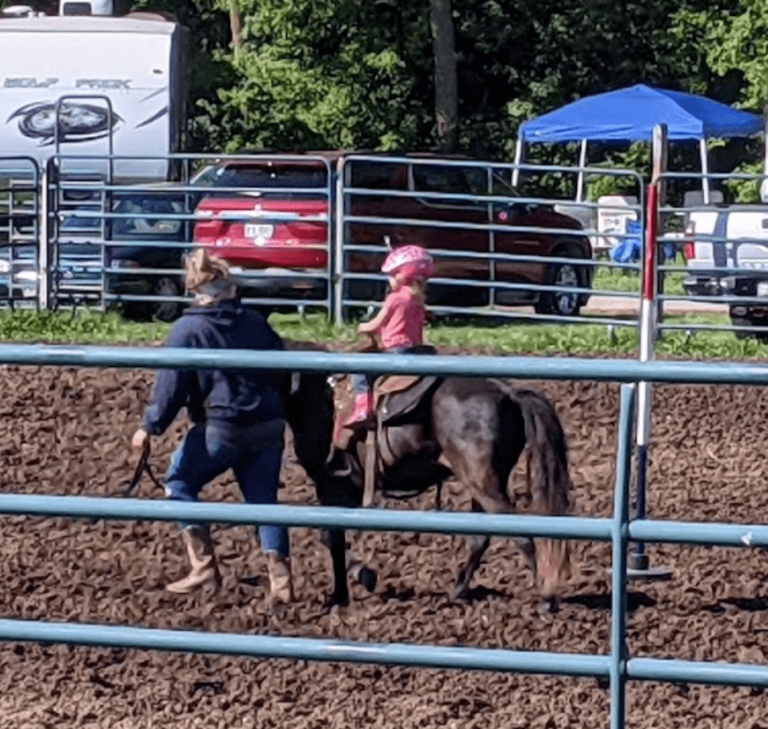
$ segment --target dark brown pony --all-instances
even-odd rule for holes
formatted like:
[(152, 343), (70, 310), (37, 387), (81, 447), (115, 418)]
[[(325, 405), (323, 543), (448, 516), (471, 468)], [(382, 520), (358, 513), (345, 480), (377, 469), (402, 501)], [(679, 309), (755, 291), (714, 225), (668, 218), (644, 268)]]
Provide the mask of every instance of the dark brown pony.
[[(528, 445), (528, 486), (534, 513), (562, 516), (570, 510), (570, 483), (566, 438), (559, 418), (552, 404), (544, 396), (505, 380), (448, 377), (435, 383), (408, 415), (377, 432), (380, 461), (377, 490), (402, 497), (416, 495), (454, 476), (470, 496), (473, 510), (491, 513), (512, 513), (516, 510), (510, 496), (510, 474)], [(346, 450), (336, 452), (331, 459), (334, 418), (334, 392), (327, 374), (293, 374), (285, 396), (286, 416), (292, 430), (297, 457), (315, 484), (322, 505), (356, 507), (362, 504), (366, 450), (361, 438), (353, 438)], [(554, 600), (560, 580), (568, 575), (570, 564), (567, 541), (544, 539), (516, 539), (536, 577), (540, 593), (546, 600)], [(326, 542), (331, 551), (335, 583), (331, 604), (349, 604), (345, 534), (342, 530), (329, 530)], [(466, 596), (472, 577), (489, 545), (490, 537), (470, 536), (470, 560), (458, 576), (452, 593), (455, 598)], [(357, 575), (369, 589), (375, 582), (375, 574), (358, 564)]]

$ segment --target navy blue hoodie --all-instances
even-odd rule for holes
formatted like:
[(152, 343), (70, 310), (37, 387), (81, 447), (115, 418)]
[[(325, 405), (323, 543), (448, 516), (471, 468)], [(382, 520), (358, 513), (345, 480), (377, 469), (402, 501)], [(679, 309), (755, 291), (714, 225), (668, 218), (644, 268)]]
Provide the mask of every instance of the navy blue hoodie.
[[(272, 372), (252, 369), (228, 370), (211, 370), (162, 370), (158, 372), (151, 404), (145, 410), (144, 427), (147, 432), (154, 435), (162, 434), (171, 424), (181, 409), (186, 406), (192, 422), (214, 422), (249, 425), (283, 417), (281, 398), (276, 386), (276, 378)], [(208, 307), (194, 307), (187, 309), (174, 326), (166, 342), (166, 346), (211, 349), (283, 350), (283, 343), (261, 314), (244, 308), (240, 301), (236, 299)]]

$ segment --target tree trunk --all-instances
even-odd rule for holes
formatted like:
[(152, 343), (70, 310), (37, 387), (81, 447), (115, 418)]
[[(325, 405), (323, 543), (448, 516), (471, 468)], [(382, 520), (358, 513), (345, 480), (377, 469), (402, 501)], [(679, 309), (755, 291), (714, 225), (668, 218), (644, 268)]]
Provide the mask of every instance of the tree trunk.
[(435, 110), (438, 138), (438, 145), (441, 152), (450, 153), (455, 149), (457, 138), (458, 104), (458, 93), (454, 25), (453, 27), (451, 0), (430, 0), (430, 22), (433, 40), (435, 63)]
[(235, 50), (239, 50), (241, 46), (241, 22), (239, 12), (236, 5), (236, 0), (230, 0), (230, 23), (233, 46)]

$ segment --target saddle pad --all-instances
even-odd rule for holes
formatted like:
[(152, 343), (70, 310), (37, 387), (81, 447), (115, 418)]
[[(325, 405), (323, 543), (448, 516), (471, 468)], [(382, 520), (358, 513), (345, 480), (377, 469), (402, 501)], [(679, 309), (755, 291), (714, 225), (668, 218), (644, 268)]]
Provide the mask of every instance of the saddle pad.
[(417, 375), (390, 375), (381, 377), (375, 384), (375, 390), (377, 395), (381, 395), (404, 391), (418, 383), (421, 377)]

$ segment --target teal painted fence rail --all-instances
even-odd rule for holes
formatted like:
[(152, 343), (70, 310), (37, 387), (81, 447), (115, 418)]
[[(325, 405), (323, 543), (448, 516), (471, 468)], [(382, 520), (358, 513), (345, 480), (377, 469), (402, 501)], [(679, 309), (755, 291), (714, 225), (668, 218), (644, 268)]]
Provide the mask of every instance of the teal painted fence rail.
[[(143, 519), (205, 521), (245, 524), (269, 523), (323, 528), (335, 526), (356, 529), (520, 536), (542, 536), (609, 541), (613, 544), (611, 649), (608, 655), (568, 654), (400, 644), (372, 644), (332, 640), (173, 631), (122, 626), (63, 624), (6, 619), (0, 621), (0, 640), (201, 652), (251, 656), (403, 665), (446, 669), (503, 671), (610, 678), (611, 729), (625, 726), (627, 680), (680, 681), (731, 685), (768, 686), (768, 666), (629, 657), (626, 645), (626, 571), (629, 540), (745, 547), (768, 547), (768, 527), (760, 525), (708, 524), (629, 520), (629, 512), (635, 385), (623, 384), (621, 388), (614, 511), (611, 519), (360, 510), (284, 505), (262, 506), (6, 494), (0, 495), (0, 514), (106, 519)], [(0, 362), (105, 367), (197, 368), (239, 367), (322, 372), (431, 373), (445, 375), (514, 377), (524, 379), (582, 379), (624, 382), (646, 381), (678, 383), (768, 384), (768, 366), (680, 362), (647, 362), (553, 358), (510, 358), (386, 355), (343, 355), (313, 352), (203, 352), (169, 348), (59, 347), (40, 345), (0, 345)]]
[(670, 361), (601, 360), (564, 357), (513, 357), (370, 354), (344, 354), (309, 351), (276, 352), (272, 351), (220, 350), (216, 351), (166, 347), (148, 348), (53, 345), (0, 344), (0, 364), (169, 369), (244, 368), (294, 371), (348, 373), (364, 371), (376, 374), (434, 374), (443, 376), (502, 377), (561, 380), (568, 379), (631, 383), (640, 381), (664, 383), (768, 385), (768, 365)]

